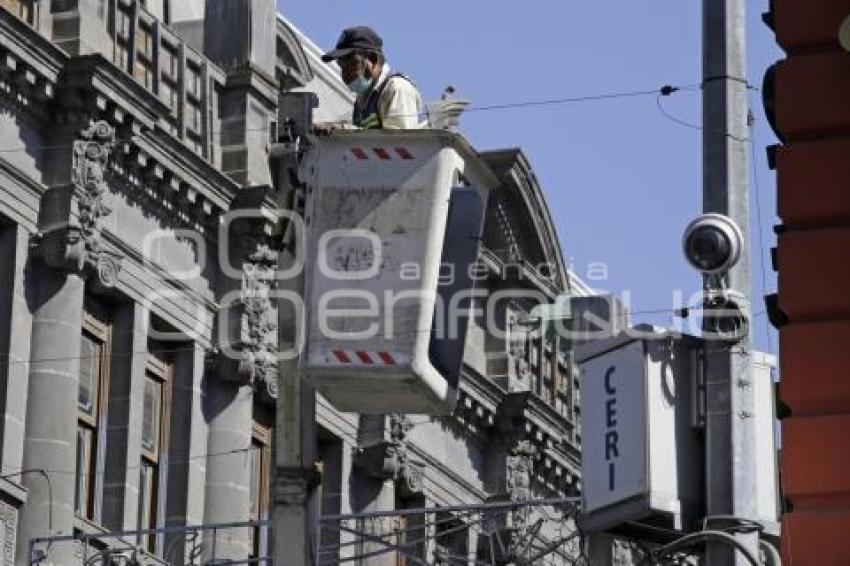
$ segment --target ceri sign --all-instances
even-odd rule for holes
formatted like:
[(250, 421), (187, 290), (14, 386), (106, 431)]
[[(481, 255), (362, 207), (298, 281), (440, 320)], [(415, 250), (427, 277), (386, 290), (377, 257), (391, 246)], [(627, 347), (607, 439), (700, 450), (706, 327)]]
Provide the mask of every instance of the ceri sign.
[(644, 356), (642, 342), (637, 341), (592, 359), (582, 365), (581, 385), (582, 429), (582, 473), (586, 513), (643, 494), (646, 490), (647, 455), (646, 451), (645, 394), (645, 382), (643, 378)]
[[(651, 327), (638, 327), (608, 340), (598, 341), (579, 348), (576, 357), (581, 369), (582, 471), (584, 510), (582, 526), (589, 533), (619, 526), (623, 532), (640, 530), (642, 524), (677, 530), (697, 529), (704, 514), (704, 447), (701, 427), (701, 384), (706, 382), (702, 361), (707, 344), (697, 337), (673, 334)], [(772, 361), (755, 352), (753, 379), (756, 413), (752, 420), (758, 431), (755, 449), (760, 481), (758, 495), (759, 518), (771, 529), (778, 516), (774, 427)]]

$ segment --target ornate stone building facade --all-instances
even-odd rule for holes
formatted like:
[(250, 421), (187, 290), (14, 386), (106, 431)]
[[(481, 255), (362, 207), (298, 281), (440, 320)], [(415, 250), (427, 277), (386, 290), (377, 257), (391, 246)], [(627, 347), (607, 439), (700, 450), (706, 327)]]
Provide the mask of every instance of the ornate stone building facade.
[[(276, 13), (272, 0), (71, 0), (0, 0), (0, 356), (0, 471), (0, 520), (3, 524), (2, 564), (107, 564), (110, 548), (130, 552), (139, 563), (197, 564), (211, 557), (243, 562), (269, 556), (272, 546), (267, 522), (273, 498), (288, 494), (287, 473), (273, 469), (279, 370), (272, 358), (282, 331), (271, 293), (280, 252), (276, 243), (280, 206), (272, 147), (285, 132), (289, 93), (313, 92), (318, 96), (317, 122), (346, 115), (352, 99), (332, 69), (319, 61), (320, 50)], [(579, 494), (580, 417), (570, 342), (526, 331), (533, 303), (521, 292), (499, 303), (497, 334), (476, 319), (470, 323), (458, 407), (450, 417), (343, 415), (319, 397), (303, 423), (316, 439), (316, 473), (302, 486), (313, 516), (562, 497)], [(543, 193), (524, 154), (517, 149), (481, 153), (502, 184), (490, 200), (480, 261), (487, 273), (487, 293), (523, 288), (554, 303), (560, 294), (585, 292), (571, 282)], [(458, 526), (410, 548), (428, 563), (500, 559), (457, 519), (447, 518)], [(353, 536), (316, 529), (311, 544), (332, 550), (321, 562), (330, 564), (369, 547), (368, 543), (344, 545)], [(516, 535), (531, 527), (533, 516), (518, 508), (505, 517), (503, 529)], [(396, 554), (364, 559), (363, 564), (414, 563)], [(217, 323), (227, 295), (240, 297), (226, 304), (233, 324), (222, 330)], [(252, 221), (224, 222), (238, 211), (253, 211)], [(86, 540), (31, 541), (35, 539), (86, 534)], [(222, 352), (221, 337), (227, 337), (237, 355)], [(194, 526), (242, 524), (209, 532)], [(148, 530), (131, 536), (111, 533)]]

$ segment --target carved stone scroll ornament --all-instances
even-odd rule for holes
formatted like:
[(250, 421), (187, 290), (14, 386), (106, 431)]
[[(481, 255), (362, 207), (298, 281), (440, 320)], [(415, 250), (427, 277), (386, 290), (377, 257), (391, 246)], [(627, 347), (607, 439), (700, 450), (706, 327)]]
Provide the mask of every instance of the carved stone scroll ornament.
[[(121, 269), (120, 256), (108, 252), (102, 248), (102, 220), (112, 212), (103, 199), (109, 188), (106, 179), (115, 143), (115, 130), (107, 121), (96, 121), (80, 133), (80, 138), (73, 143), (71, 182), (72, 194), (66, 194), (68, 203), (75, 198), (77, 205), (77, 220), (73, 222), (70, 214), (71, 206), (65, 206), (62, 198), (49, 201), (44, 205), (53, 209), (49, 211), (53, 220), (44, 230), (39, 239), (39, 248), (44, 258), (51, 266), (76, 272), (86, 276), (95, 276), (97, 285), (107, 288), (115, 287)], [(55, 192), (60, 195), (63, 189), (59, 188)]]
[(421, 493), (423, 489), (423, 473), (422, 466), (410, 460), (408, 434), (413, 425), (405, 415), (395, 414), (388, 416), (387, 439), (382, 442), (365, 447), (355, 456), (355, 465), (364, 470), (370, 476), (377, 479), (386, 480), (392, 479), (398, 482), (403, 494), (407, 496)]
[(243, 265), (242, 306), (242, 346), (239, 373), (242, 378), (253, 385), (257, 393), (265, 400), (272, 401), (277, 398), (278, 392), (277, 376), (278, 326), (277, 311), (271, 299), (270, 292), (274, 287), (279, 253), (264, 242), (258, 246)]

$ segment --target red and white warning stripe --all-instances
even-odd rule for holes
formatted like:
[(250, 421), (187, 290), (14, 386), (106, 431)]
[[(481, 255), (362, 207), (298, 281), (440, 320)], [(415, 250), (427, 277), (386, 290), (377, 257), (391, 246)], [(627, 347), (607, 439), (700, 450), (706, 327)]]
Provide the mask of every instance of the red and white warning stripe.
[(358, 161), (367, 161), (374, 158), (380, 161), (405, 160), (414, 160), (413, 154), (406, 147), (385, 148), (381, 147), (371, 148), (353, 147), (350, 151)]
[(334, 363), (342, 365), (361, 366), (395, 366), (399, 364), (401, 360), (401, 356), (395, 353), (384, 351), (333, 350), (328, 357)]

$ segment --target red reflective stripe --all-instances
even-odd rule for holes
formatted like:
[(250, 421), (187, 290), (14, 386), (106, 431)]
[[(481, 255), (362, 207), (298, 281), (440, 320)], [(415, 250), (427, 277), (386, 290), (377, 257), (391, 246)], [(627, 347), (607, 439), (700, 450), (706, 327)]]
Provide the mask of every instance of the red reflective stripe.
[(395, 361), (392, 357), (388, 352), (379, 352), (379, 356), (383, 362), (387, 365), (395, 365)]
[(340, 350), (336, 350), (332, 352), (338, 360), (343, 363), (351, 363), (351, 362), (348, 356), (345, 351)]
[(401, 147), (396, 147), (398, 148), (395, 148), (396, 153), (404, 160), (410, 160), (414, 159), (413, 155), (405, 148)]
[(373, 362), (371, 358), (367, 352), (358, 351), (356, 354), (362, 363), (371, 365)]
[(368, 160), (369, 158), (367, 153), (361, 148), (352, 148), (351, 151), (358, 160)]
[(390, 160), (391, 158), (390, 154), (384, 149), (382, 148), (373, 148), (374, 153), (382, 160)]

